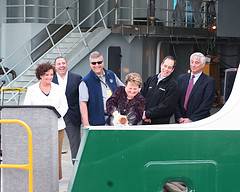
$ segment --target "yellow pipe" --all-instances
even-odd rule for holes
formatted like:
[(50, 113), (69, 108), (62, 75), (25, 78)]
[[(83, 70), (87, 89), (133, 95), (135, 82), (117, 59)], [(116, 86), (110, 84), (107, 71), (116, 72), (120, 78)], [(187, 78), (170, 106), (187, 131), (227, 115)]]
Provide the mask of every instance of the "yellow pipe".
[(7, 87), (2, 87), (0, 90), (1, 91), (10, 91), (14, 92), (15, 91), (22, 92), (26, 92), (27, 89), (25, 88), (17, 87), (13, 88)]
[(30, 127), (24, 122), (20, 120), (16, 119), (2, 119), (4, 120), (0, 120), (0, 124), (18, 124), (23, 127), (24, 127), (27, 132), (28, 136), (28, 164), (2, 164), (1, 163), (0, 168), (14, 168), (19, 169), (28, 170), (29, 174), (28, 173), (29, 179), (29, 192), (33, 192), (33, 154), (32, 137), (32, 132)]
[(24, 165), (16, 164), (2, 164), (1, 163), (0, 168), (13, 168), (26, 170), (29, 169), (29, 164), (22, 164)]

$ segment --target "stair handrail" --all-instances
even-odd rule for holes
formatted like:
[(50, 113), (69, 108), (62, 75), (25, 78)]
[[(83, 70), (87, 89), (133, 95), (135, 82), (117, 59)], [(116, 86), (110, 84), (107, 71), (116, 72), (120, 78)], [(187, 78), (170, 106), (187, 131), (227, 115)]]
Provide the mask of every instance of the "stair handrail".
[[(58, 32), (62, 27), (66, 25), (67, 22), (66, 22), (61, 26), (57, 29), (57, 30), (50, 34), (49, 29), (48, 31), (48, 26), (45, 27), (45, 28), (48, 33), (48, 37), (37, 46), (29, 53), (27, 50), (26, 45), (23, 45), (24, 49), (27, 53), (27, 55), (22, 58), (18, 63), (14, 65), (7, 71), (5, 70), (4, 65), (3, 66), (1, 62), (1, 67), (3, 71), (5, 74), (0, 77), (0, 80), (4, 78), (5, 76), (10, 84), (10, 80), (8, 76), (7, 75), (16, 67), (23, 61), (28, 58), (29, 58), (31, 64), (32, 63), (34, 62), (31, 57), (31, 53), (35, 53), (33, 52), (35, 51), (43, 45), (50, 39), (50, 40), (52, 44), (53, 47), (55, 44), (52, 38), (52, 36)], [(70, 21), (69, 19), (68, 21)]]
[[(8, 75), (11, 71), (15, 69), (16, 65), (17, 67), (19, 63), (20, 65), (20, 62), (19, 62), (12, 67), (11, 66), (7, 72), (4, 67), (8, 67), (9, 66), (4, 66), (4, 63), (7, 63), (8, 59), (15, 55), (17, 52), (18, 51), (23, 49), (27, 52), (27, 56), (26, 56), (20, 61), (24, 61), (24, 59), (32, 55), (30, 54), (32, 53), (38, 48), (45, 43), (48, 39), (49, 38), (51, 39), (52, 36), (58, 32), (61, 28), (61, 27), (65, 26), (66, 22), (64, 24), (55, 31), (54, 32), (50, 37), (48, 36), (45, 40), (32, 50), (31, 51), (29, 54), (26, 47), (29, 43), (31, 43), (32, 38), (29, 39), (18, 47), (13, 52), (0, 62), (0, 67), (1, 67), (4, 74), (0, 78), (0, 80), (4, 78), (6, 78), (9, 84), (11, 80), (9, 79)], [(41, 31), (45, 29), (48, 31), (48, 28), (47, 28), (50, 24), (55, 22), (59, 17), (66, 13), (68, 13), (68, 9), (74, 4), (80, 2), (77, 0), (75, 0), (62, 10), (55, 18), (48, 22), (45, 26)], [(68, 18), (70, 15), (71, 14), (67, 14)], [(31, 63), (33, 62), (32, 60)], [(70, 19), (69, 20), (70, 22)]]
[[(81, 31), (79, 26), (82, 24), (97, 11), (99, 11), (102, 6), (107, 2), (111, 0), (106, 0), (93, 11), (84, 19), (76, 26), (67, 34), (58, 42), (54, 45), (56, 46), (62, 42), (67, 36), (77, 29)], [(23, 74), (28, 70), (46, 55), (49, 52), (46, 52), (34, 62), (26, 68), (26, 69), (7, 85), (5, 86), (7, 87), (9, 86), (19, 78)], [(84, 33), (87, 34), (94, 28), (95, 28), (102, 20), (105, 24), (104, 26), (106, 27), (106, 24), (105, 22), (104, 19), (115, 10), (116, 7), (115, 7), (109, 11), (108, 12), (108, 13), (101, 18), (90, 28)], [(47, 51), (49, 51), (55, 48), (54, 46)], [(83, 37), (87, 35), (83, 35), (82, 38), (85, 38)]]
[[(35, 61), (30, 64), (29, 66), (7, 85), (4, 87), (9, 87), (15, 82), (27, 71), (34, 65), (44, 58), (44, 56), (48, 54), (51, 50), (55, 48), (69, 35), (77, 29), (82, 36), (80, 40), (85, 41), (86, 36), (101, 22), (103, 22), (103, 25), (106, 30), (107, 26), (106, 23), (104, 19), (116, 10), (117, 5), (117, 0), (114, 0), (115, 3), (116, 1), (116, 4), (114, 4), (113, 8), (104, 15), (102, 14), (101, 9), (106, 3), (110, 1), (111, 0), (106, 0), (101, 4), (93, 11), (87, 16), (76, 26), (70, 31), (59, 41), (46, 52)], [(86, 31), (85, 34), (82, 34), (81, 32), (80, 25), (81, 25), (94, 14), (97, 12), (99, 12), (100, 18), (98, 21), (95, 21), (95, 24)], [(37, 77), (33, 77), (23, 88), (25, 88), (33, 82), (36, 78)], [(12, 97), (11, 97), (6, 101), (8, 102), (12, 99), (17, 95), (16, 93), (12, 93)]]
[[(58, 28), (55, 32), (50, 35), (49, 33), (48, 36), (43, 43), (39, 44), (36, 48), (31, 51), (31, 53), (28, 53), (27, 54), (23, 59), (12, 67), (7, 71), (5, 71), (5, 74), (0, 77), (0, 80), (4, 78), (5, 76), (7, 79), (9, 84), (11, 82), (8, 76), (7, 76), (9, 72), (18, 66), (20, 63), (21, 62), (28, 58), (30, 59), (30, 64), (28, 68), (26, 69), (29, 69), (32, 65), (34, 63), (40, 59), (38, 59), (34, 62), (31, 57), (31, 54), (45, 42), (50, 39), (53, 44), (53, 45), (49, 50), (55, 46), (54, 42), (51, 40), (52, 36), (58, 32), (67, 22), (65, 22), (62, 26)], [(99, 23), (102, 21), (105, 28), (107, 27), (105, 22), (104, 19), (107, 16), (114, 10), (116, 9), (116, 7), (117, 1), (115, 0), (115, 4), (116, 2), (114, 9), (107, 13), (110, 13), (108, 14), (103, 17), (101, 14), (100, 8), (108, 2), (110, 0), (106, 0), (100, 5), (81, 22), (77, 25), (78, 29), (80, 34), (82, 34), (81, 30), (80, 30), (79, 26), (83, 23), (90, 17), (98, 11), (100, 15), (101, 18), (98, 23), (95, 24), (94, 27), (91, 27), (91, 30)], [(68, 12), (69, 6), (68, 6), (57, 16), (51, 21), (49, 22), (45, 28), (48, 32), (48, 25), (54, 21), (64, 13), (66, 12), (68, 14), (69, 20), (67, 21), (72, 21), (71, 17), (69, 17), (70, 15)], [(24, 50), (27, 52), (26, 43), (22, 46), (24, 46)], [(75, 27), (67, 34), (69, 34), (74, 30), (77, 28)], [(4, 66), (0, 63), (3, 70), (4, 72)], [(22, 73), (20, 73), (17, 77), (21, 76)], [(78, 1), (74, 1), (71, 5), (76, 2)], [(6, 61), (8, 59), (5, 59), (5, 63)], [(43, 54), (40, 58), (42, 58)], [(30, 38), (29, 42), (31, 40)], [(15, 81), (15, 80), (16, 79), (12, 80)], [(84, 38), (83, 40), (85, 41)]]

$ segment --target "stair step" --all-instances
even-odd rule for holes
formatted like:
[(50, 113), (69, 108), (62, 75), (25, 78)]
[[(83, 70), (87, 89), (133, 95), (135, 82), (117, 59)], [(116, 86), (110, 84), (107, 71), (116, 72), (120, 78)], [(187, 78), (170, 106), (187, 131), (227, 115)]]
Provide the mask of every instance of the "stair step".
[(27, 81), (17, 81), (13, 83), (11, 87), (24, 87), (22, 88), (27, 87), (37, 82), (37, 79), (31, 82)]
[(86, 33), (82, 32), (82, 35), (79, 33), (81, 32), (73, 32), (69, 34), (68, 33), (67, 37), (72, 38), (81, 38), (82, 36), (83, 35)]
[(60, 42), (62, 43), (69, 44), (79, 41), (80, 37), (74, 37), (70, 38), (72, 37), (68, 37), (64, 39)]
[(17, 82), (28, 82), (36, 78), (37, 77), (33, 74), (34, 75), (24, 75), (17, 79)]

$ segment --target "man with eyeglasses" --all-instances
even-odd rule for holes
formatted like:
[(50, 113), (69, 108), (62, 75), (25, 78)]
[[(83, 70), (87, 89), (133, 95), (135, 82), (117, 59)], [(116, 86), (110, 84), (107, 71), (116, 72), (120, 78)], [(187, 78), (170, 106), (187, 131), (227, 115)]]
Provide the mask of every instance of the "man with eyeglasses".
[(166, 56), (163, 60), (161, 64), (161, 71), (160, 73), (148, 78), (143, 87), (141, 92), (145, 99), (145, 110), (143, 116), (143, 124), (168, 124), (172, 115), (174, 114), (178, 99), (179, 94), (178, 93), (177, 82), (173, 79), (172, 74), (175, 68), (175, 59), (171, 56)]
[(203, 73), (203, 69), (206, 62), (206, 58), (203, 54), (199, 52), (194, 52), (190, 57), (190, 65), (191, 73), (188, 73), (180, 75), (177, 80), (180, 92), (180, 98), (177, 107), (175, 115), (176, 122), (181, 123), (187, 123), (195, 121), (200, 120), (209, 116), (210, 116), (210, 110), (214, 101), (215, 91), (215, 82), (213, 78)]
[(106, 108), (106, 101), (112, 94), (118, 86), (124, 86), (124, 85), (114, 72), (104, 69), (104, 59), (102, 53), (95, 51), (90, 54), (89, 61), (91, 70), (83, 79), (79, 87), (79, 93), (80, 107), (82, 122), (83, 127), (87, 127), (90, 125), (96, 126), (99, 125), (105, 125), (107, 117)]

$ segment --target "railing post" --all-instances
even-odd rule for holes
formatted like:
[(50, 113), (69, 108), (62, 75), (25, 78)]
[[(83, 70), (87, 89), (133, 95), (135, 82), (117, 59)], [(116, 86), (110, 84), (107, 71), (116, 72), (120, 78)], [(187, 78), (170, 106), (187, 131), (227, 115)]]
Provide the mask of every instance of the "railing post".
[(184, 13), (184, 17), (185, 17), (184, 21), (180, 21), (182, 22), (186, 22), (184, 24), (185, 27), (187, 27), (187, 20), (188, 12), (187, 8), (188, 4), (188, 0), (186, 1), (185, 2), (184, 8), (185, 6)]
[[(10, 80), (8, 76), (8, 73), (9, 73), (10, 69), (7, 72), (2, 64), (2, 63), (0, 63), (1, 64), (1, 67), (3, 71), (3, 73), (5, 76), (8, 82), (10, 82)], [(4, 63), (4, 62), (3, 62)]]
[(80, 21), (80, 6), (78, 2), (77, 5), (77, 25)]
[(100, 15), (101, 19), (103, 22), (104, 27), (106, 30), (107, 26), (105, 22), (104, 18), (100, 9), (99, 7), (98, 11)]
[(164, 25), (169, 26), (169, 0), (167, 0), (167, 4), (166, 17), (166, 24)]
[[(53, 46), (55, 45), (55, 44), (50, 33), (48, 29), (48, 26), (46, 26), (46, 30), (48, 34), (50, 40)], [(57, 46), (58, 53), (61, 55), (62, 55), (61, 51)]]
[(115, 0), (116, 7), (115, 14), (115, 24), (118, 24), (118, 0)]
[(73, 28), (74, 28), (74, 24), (72, 20), (71, 16), (68, 10), (70, 8), (66, 8), (66, 11), (69, 18), (69, 20)]
[(49, 30), (48, 31), (48, 26), (45, 27), (49, 38), (53, 46), (54, 46), (54, 42), (52, 38)]
[(33, 63), (32, 57), (31, 56), (31, 52), (30, 54), (26, 47), (25, 45), (24, 48), (30, 60), (31, 64)]
[(131, 7), (130, 11), (131, 9), (130, 23), (132, 26), (134, 24), (134, 20), (133, 22), (134, 18), (134, 0), (131, 0)]
[(25, 24), (26, 21), (26, 0), (24, 0), (23, 11), (23, 18)]
[(206, 28), (207, 26), (207, 6), (206, 8), (207, 4), (204, 0), (203, 2), (203, 27)]
[(88, 47), (87, 43), (84, 36), (83, 35), (81, 30), (79, 24), (77, 26), (78, 32), (79, 30), (80, 35), (83, 39), (83, 42), (86, 47)]
[[(54, 9), (55, 13), (54, 14), (54, 18), (58, 17), (57, 16), (57, 0), (55, 0), (54, 3)], [(57, 24), (57, 20), (55, 18), (55, 24)]]

